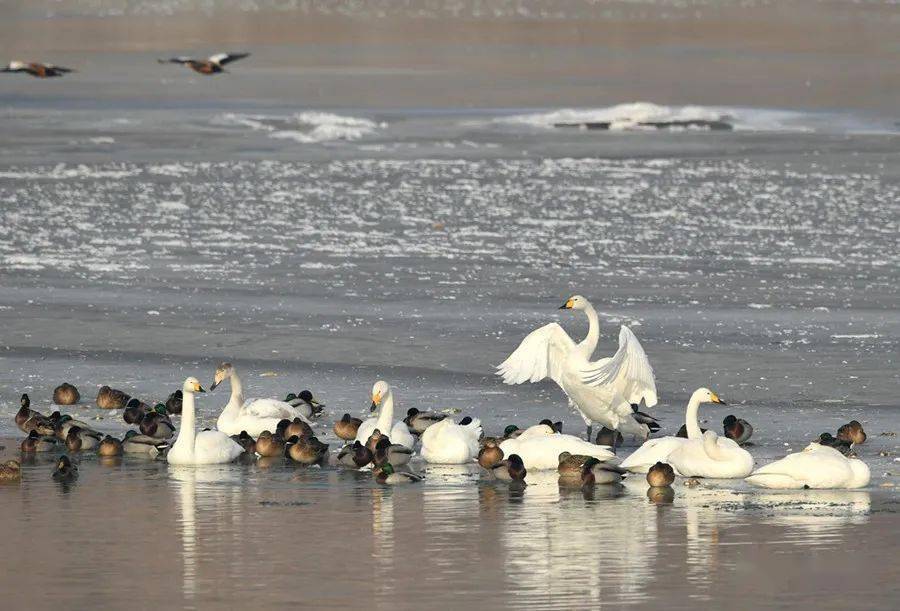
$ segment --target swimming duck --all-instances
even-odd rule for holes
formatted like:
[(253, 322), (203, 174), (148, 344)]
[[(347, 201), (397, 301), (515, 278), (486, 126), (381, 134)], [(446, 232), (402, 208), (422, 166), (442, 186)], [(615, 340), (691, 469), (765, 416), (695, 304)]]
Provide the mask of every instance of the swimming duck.
[(196, 415), (195, 408), (195, 393), (205, 392), (196, 378), (188, 376), (182, 385), (183, 399), (181, 420), (177, 435), (167, 454), (167, 463), (175, 465), (198, 465), (221, 464), (232, 462), (243, 454), (243, 448), (222, 431), (216, 430), (205, 430), (197, 432), (195, 426)]
[(25, 62), (14, 60), (9, 63), (1, 72), (12, 73), (19, 72), (26, 73), (37, 78), (43, 78), (60, 77), (67, 73), (74, 72), (74, 70), (56, 65), (38, 62)]
[(30, 397), (26, 394), (22, 394), (20, 401), (21, 406), (15, 417), (15, 421), (17, 425), (23, 432), (28, 433), (35, 431), (42, 435), (54, 435), (54, 428), (50, 419), (39, 412), (30, 408)]
[(558, 460), (559, 462), (557, 470), (560, 477), (571, 479), (576, 478), (581, 479), (584, 465), (590, 457), (589, 456), (580, 454), (574, 455), (569, 452), (563, 452), (559, 454)]
[(447, 414), (443, 414), (434, 412), (422, 412), (414, 407), (407, 410), (407, 416), (403, 420), (410, 432), (416, 435), (421, 435), (430, 426), (447, 418)]
[(314, 437), (300, 437), (295, 435), (289, 438), (285, 445), (284, 455), (295, 462), (306, 465), (322, 464), (327, 457), (329, 445), (320, 441)]
[(410, 462), (413, 452), (413, 450), (402, 445), (398, 444), (392, 444), (389, 438), (382, 436), (376, 444), (373, 461), (376, 466), (380, 466), (386, 463), (390, 463), (395, 467), (404, 465)]
[(372, 452), (361, 443), (358, 441), (345, 445), (340, 451), (337, 456), (337, 463), (354, 468), (360, 468), (364, 467), (373, 461), (374, 457)]
[(602, 427), (598, 432), (594, 442), (598, 445), (608, 446), (614, 449), (624, 442), (623, 436), (619, 431), (615, 431), (606, 427)]
[(588, 457), (583, 466), (581, 476), (582, 486), (606, 485), (619, 483), (622, 479), (623, 474), (627, 471), (617, 466), (600, 460), (594, 457)]
[(223, 67), (227, 64), (249, 56), (249, 53), (218, 53), (206, 59), (197, 59), (185, 56), (180, 56), (168, 59), (159, 59), (157, 62), (162, 64), (169, 63), (181, 64), (200, 74), (211, 75), (227, 72)]
[(851, 453), (851, 448), (852, 444), (850, 441), (838, 439), (833, 436), (830, 433), (826, 432), (821, 434), (817, 442), (822, 445), (833, 448), (837, 450), (844, 455), (847, 456)]
[(867, 436), (861, 424), (856, 420), (852, 420), (852, 421), (840, 427), (837, 432), (837, 439), (844, 441), (848, 441), (855, 445), (857, 445), (865, 443)]
[(136, 454), (147, 455), (153, 457), (165, 452), (169, 447), (169, 442), (145, 435), (140, 434), (136, 431), (129, 429), (124, 436), (122, 442), (122, 448), (124, 453), (129, 454)]
[(17, 460), (10, 460), (0, 465), (0, 481), (10, 482), (15, 481), (21, 481), (21, 463)]
[(728, 415), (723, 421), (724, 432), (726, 437), (733, 440), (740, 445), (744, 444), (751, 438), (753, 431), (753, 427), (746, 420), (737, 418), (733, 415)]
[(300, 411), (303, 416), (307, 419), (315, 418), (321, 416), (325, 404), (320, 402), (315, 398), (310, 390), (304, 390), (297, 394), (290, 393), (286, 396), (285, 401)]
[(256, 441), (255, 448), (256, 453), (263, 457), (267, 457), (284, 456), (285, 442), (283, 438), (268, 431), (263, 431), (258, 437)]
[(349, 413), (345, 413), (339, 421), (335, 422), (333, 429), (338, 438), (347, 441), (351, 441), (356, 439), (358, 428), (362, 423), (362, 419), (351, 417)]
[(76, 465), (72, 463), (67, 455), (62, 455), (57, 462), (54, 470), (52, 474), (52, 479), (58, 482), (71, 482), (78, 478), (78, 470)]
[(833, 448), (816, 443), (811, 443), (802, 451), (788, 455), (784, 458), (764, 466), (750, 474), (745, 480), (753, 485), (766, 488), (785, 489), (800, 489), (804, 488), (823, 489), (845, 489), (860, 488), (868, 485), (870, 478), (869, 466), (857, 458), (848, 458)]
[(422, 481), (422, 476), (408, 472), (397, 472), (390, 463), (385, 463), (373, 471), (375, 479), (379, 484), (385, 484), (394, 485), (418, 482)]
[(160, 405), (144, 415), (140, 422), (139, 427), (142, 434), (154, 438), (164, 440), (170, 439), (174, 436), (176, 429), (174, 425), (165, 412), (165, 408), (161, 403)]
[(32, 430), (26, 438), (21, 442), (21, 452), (26, 453), (47, 452), (56, 449), (59, 440), (54, 436), (40, 435), (37, 430)]
[(77, 388), (69, 383), (65, 382), (54, 388), (53, 398), (53, 402), (58, 405), (73, 405), (79, 402), (80, 398), (80, 394)]
[(496, 479), (504, 481), (523, 481), (527, 475), (527, 470), (521, 457), (516, 454), (512, 454), (507, 458), (492, 466), (490, 470)]
[(675, 477), (674, 470), (671, 465), (665, 463), (657, 462), (648, 470), (646, 478), (648, 483), (651, 487), (657, 487), (670, 486), (674, 481)]
[(179, 389), (169, 395), (165, 403), (166, 412), (173, 415), (180, 415), (182, 411), (183, 392)]
[(496, 438), (490, 438), (482, 445), (477, 457), (479, 465), (486, 469), (489, 469), (496, 464), (503, 460), (503, 453)]
[(123, 455), (123, 446), (121, 441), (107, 434), (100, 442), (98, 446), (98, 455), (105, 457), (115, 457)]
[(256, 442), (246, 431), (242, 431), (240, 434), (231, 436), (231, 438), (241, 446), (246, 453), (254, 454), (256, 451)]
[(444, 419), (428, 427), (421, 436), (421, 445), (420, 454), (428, 463), (443, 464), (464, 464), (472, 461), (479, 454), (479, 439), (482, 433), (482, 428), (479, 420), (466, 417), (458, 424), (451, 419)]
[(415, 447), (415, 439), (403, 421), (393, 422), (394, 406), (394, 401), (391, 387), (385, 381), (378, 381), (372, 386), (372, 401), (370, 411), (380, 410), (377, 417), (371, 417), (362, 422), (358, 429), (356, 439), (364, 443), (376, 428), (389, 437), (394, 442), (410, 448)]
[(121, 409), (125, 407), (131, 397), (127, 394), (120, 390), (114, 389), (108, 386), (104, 385), (98, 391), (96, 402), (97, 407), (104, 409)]
[(101, 434), (95, 431), (85, 430), (78, 426), (73, 426), (68, 429), (65, 440), (66, 446), (70, 452), (75, 452), (93, 449), (98, 446), (102, 438)]

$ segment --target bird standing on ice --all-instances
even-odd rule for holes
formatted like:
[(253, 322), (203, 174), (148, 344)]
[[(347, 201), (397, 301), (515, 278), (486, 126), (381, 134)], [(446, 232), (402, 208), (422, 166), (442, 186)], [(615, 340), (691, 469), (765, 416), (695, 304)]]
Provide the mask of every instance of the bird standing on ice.
[(530, 333), (513, 353), (496, 369), (507, 385), (534, 382), (549, 378), (556, 382), (568, 397), (570, 404), (578, 409), (587, 425), (587, 439), (591, 438), (592, 424), (596, 422), (610, 429), (645, 439), (651, 434), (648, 424), (639, 420), (631, 404), (639, 405), (643, 400), (649, 408), (658, 403), (654, 375), (648, 359), (641, 345), (629, 327), (621, 325), (619, 336), (619, 347), (614, 356), (590, 361), (599, 341), (599, 322), (597, 312), (587, 299), (579, 295), (573, 295), (559, 309), (584, 310), (589, 322), (588, 335), (580, 342), (576, 344), (558, 323), (550, 323)]
[(67, 73), (74, 72), (74, 70), (59, 66), (37, 62), (32, 62), (12, 61), (1, 71), (8, 73), (23, 72), (37, 78), (43, 78), (60, 77)]
[(174, 63), (186, 66), (198, 73), (206, 75), (210, 75), (227, 72), (223, 67), (227, 64), (249, 56), (249, 53), (221, 53), (210, 56), (208, 59), (197, 59), (185, 56), (180, 56), (168, 59), (159, 59), (158, 63)]

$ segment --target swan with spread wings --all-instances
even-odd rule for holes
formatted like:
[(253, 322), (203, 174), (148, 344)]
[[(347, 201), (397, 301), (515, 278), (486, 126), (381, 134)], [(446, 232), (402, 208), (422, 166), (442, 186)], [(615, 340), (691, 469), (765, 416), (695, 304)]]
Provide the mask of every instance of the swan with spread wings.
[(588, 335), (577, 344), (558, 323), (550, 323), (530, 333), (513, 353), (496, 369), (506, 384), (532, 383), (548, 378), (556, 382), (568, 397), (570, 404), (578, 409), (587, 425), (587, 436), (590, 441), (593, 422), (609, 428), (645, 439), (658, 427), (653, 418), (636, 410), (642, 401), (650, 408), (657, 403), (656, 385), (651, 365), (639, 341), (629, 327), (621, 325), (619, 336), (619, 348), (612, 357), (590, 361), (599, 341), (599, 319), (596, 311), (589, 301), (581, 295), (573, 295), (559, 309), (584, 310), (589, 322)]

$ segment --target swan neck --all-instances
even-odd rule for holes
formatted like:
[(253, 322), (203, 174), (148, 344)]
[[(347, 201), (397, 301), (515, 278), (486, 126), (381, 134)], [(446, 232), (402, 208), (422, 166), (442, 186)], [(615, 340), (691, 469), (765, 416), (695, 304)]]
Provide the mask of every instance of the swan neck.
[(594, 351), (598, 343), (600, 330), (599, 327), (599, 318), (595, 309), (590, 302), (587, 302), (584, 310), (588, 320), (589, 326), (587, 335), (583, 342), (589, 357)]
[(181, 419), (178, 437), (173, 447), (177, 447), (186, 446), (191, 453), (193, 453), (195, 434), (195, 398), (193, 392), (184, 392), (183, 394)]
[(380, 413), (376, 422), (376, 426), (382, 434), (390, 436), (391, 431), (391, 425), (393, 418), (393, 412), (394, 408), (392, 392), (389, 391), (385, 397), (382, 404)]
[(232, 410), (240, 408), (243, 404), (244, 398), (242, 382), (236, 371), (233, 371), (229, 379), (230, 379), (231, 393), (229, 402), (226, 408)]
[(728, 459), (723, 454), (718, 444), (718, 437), (716, 436), (707, 435), (703, 437), (703, 445), (704, 451), (709, 458), (713, 460), (720, 461)]
[(698, 417), (698, 413), (700, 402), (699, 398), (692, 395), (686, 410), (685, 423), (688, 439), (700, 439), (702, 435), (699, 424)]

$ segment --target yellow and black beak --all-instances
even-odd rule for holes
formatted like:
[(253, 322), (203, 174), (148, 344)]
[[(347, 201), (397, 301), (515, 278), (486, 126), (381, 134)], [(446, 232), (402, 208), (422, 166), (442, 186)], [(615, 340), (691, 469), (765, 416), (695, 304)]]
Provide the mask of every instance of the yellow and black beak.
[(201, 393), (206, 392), (199, 383), (195, 385), (195, 392), (197, 392)]
[(558, 308), (558, 309), (562, 310), (567, 309), (572, 309), (573, 305), (573, 301), (572, 299), (568, 299), (565, 303)]
[(370, 407), (370, 412), (375, 412), (378, 406), (377, 403), (373, 400)]
[(727, 403), (719, 398), (717, 394), (713, 393), (711, 393), (711, 401), (714, 403), (722, 405), (727, 405)]

